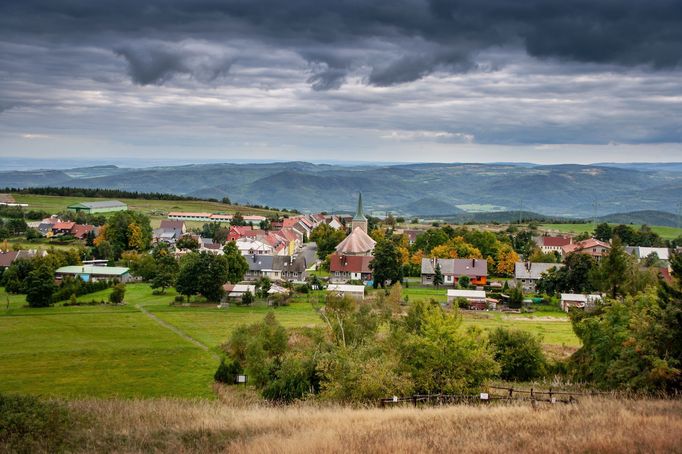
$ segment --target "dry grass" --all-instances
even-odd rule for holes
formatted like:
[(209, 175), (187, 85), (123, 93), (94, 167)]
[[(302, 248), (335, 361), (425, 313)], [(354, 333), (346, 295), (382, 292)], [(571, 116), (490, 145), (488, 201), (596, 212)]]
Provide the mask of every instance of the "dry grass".
[(573, 405), (541, 405), (536, 408), (527, 403), (491, 406), (458, 406), (431, 408), (364, 409), (306, 404), (278, 408), (256, 404), (246, 407), (236, 407), (215, 401), (159, 400), (88, 400), (72, 402), (68, 405), (88, 422), (78, 448), (85, 452), (243, 452), (253, 453), (344, 452), (406, 453), (419, 452), (505, 452), (595, 452), (604, 453), (627, 452), (682, 452), (682, 401), (646, 400), (584, 399)]

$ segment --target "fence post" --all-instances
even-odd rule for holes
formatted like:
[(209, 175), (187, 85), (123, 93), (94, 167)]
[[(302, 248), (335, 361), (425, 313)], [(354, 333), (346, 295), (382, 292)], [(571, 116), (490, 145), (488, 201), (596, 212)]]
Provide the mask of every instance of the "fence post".
[(417, 405), (417, 396), (415, 395), (413, 395), (413, 399), (412, 397), (414, 407), (418, 406)]
[(509, 387), (509, 398), (512, 399), (513, 397), (513, 392), (514, 390), (512, 386), (510, 389)]
[(530, 390), (530, 394), (531, 400), (534, 400), (534, 390), (532, 387)]

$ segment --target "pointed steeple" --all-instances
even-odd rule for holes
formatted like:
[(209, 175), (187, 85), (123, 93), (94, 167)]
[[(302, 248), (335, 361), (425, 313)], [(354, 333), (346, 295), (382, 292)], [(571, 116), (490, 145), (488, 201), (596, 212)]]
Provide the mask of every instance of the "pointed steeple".
[(364, 214), (363, 209), (362, 198), (362, 194), (363, 193), (359, 192), (357, 207), (356, 213), (354, 217), (353, 216), (353, 221), (366, 221), (367, 219)]

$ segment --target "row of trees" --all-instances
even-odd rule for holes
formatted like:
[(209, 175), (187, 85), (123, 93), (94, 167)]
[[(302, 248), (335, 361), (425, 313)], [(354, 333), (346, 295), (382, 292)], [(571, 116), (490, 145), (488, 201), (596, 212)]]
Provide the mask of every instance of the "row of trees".
[(373, 304), (356, 304), (353, 300), (330, 297), (317, 308), (325, 328), (286, 329), (279, 324), (271, 311), (262, 322), (237, 328), (223, 348), (227, 356), (216, 373), (216, 378), (231, 383), (236, 373), (245, 372), (266, 399), (287, 401), (312, 396), (330, 400), (348, 402), (367, 402), (393, 395), (410, 395), (414, 393), (465, 393), (477, 391), (486, 380), (498, 376), (508, 379), (528, 380), (544, 375), (546, 363), (538, 338), (522, 333), (501, 329), (490, 336), (475, 328), (463, 329), (459, 311), (445, 311), (440, 306), (421, 302), (412, 303), (405, 317), (398, 305), (401, 300), (400, 284), (395, 285), (387, 298), (381, 298)]

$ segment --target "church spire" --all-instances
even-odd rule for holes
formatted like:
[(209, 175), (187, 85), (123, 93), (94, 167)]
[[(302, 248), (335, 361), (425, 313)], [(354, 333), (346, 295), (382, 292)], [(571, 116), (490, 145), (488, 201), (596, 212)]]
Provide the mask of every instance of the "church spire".
[(363, 211), (362, 197), (362, 193), (360, 191), (358, 198), (357, 208), (355, 216), (352, 218), (351, 227), (351, 231), (353, 231), (358, 227), (362, 229), (366, 234), (368, 229), (368, 221)]
[(359, 192), (357, 207), (356, 213), (353, 219), (355, 221), (366, 221), (367, 219), (364, 214), (363, 209), (362, 198), (362, 194), (363, 193)]

